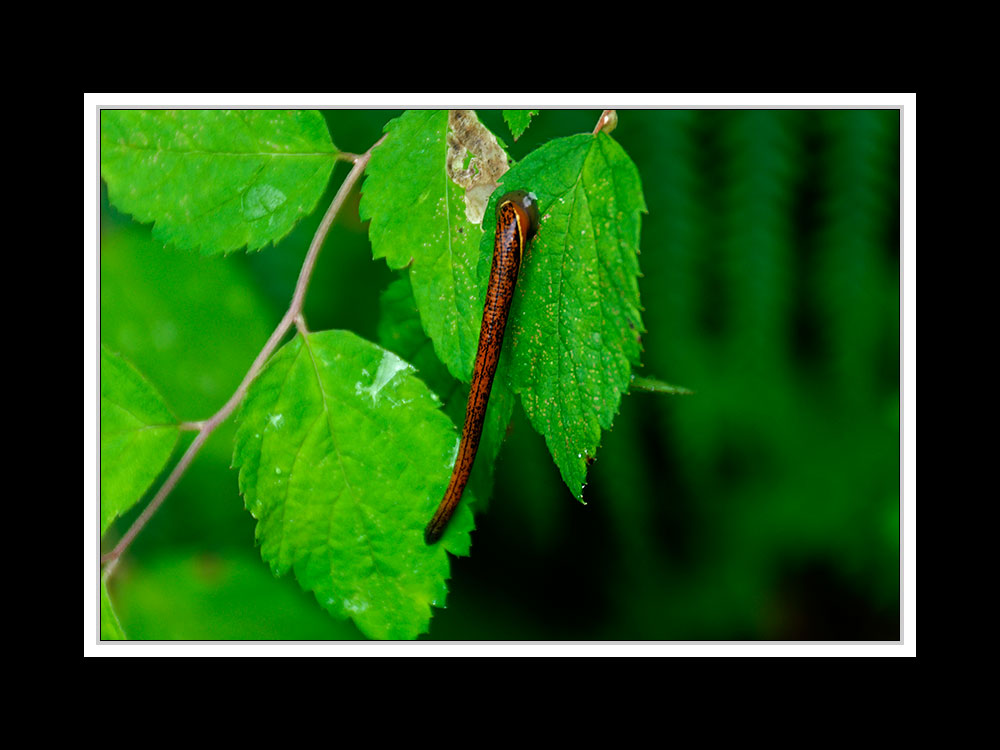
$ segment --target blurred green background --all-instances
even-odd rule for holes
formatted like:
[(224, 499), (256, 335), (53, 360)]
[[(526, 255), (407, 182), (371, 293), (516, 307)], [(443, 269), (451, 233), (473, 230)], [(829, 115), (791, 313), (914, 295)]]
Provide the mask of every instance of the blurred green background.
[[(518, 409), (498, 464), (490, 510), (478, 518), (471, 557), (453, 560), (448, 608), (436, 611), (426, 640), (895, 640), (899, 639), (899, 110), (622, 110), (614, 136), (638, 165), (649, 210), (643, 221), (640, 287), (646, 328), (642, 374), (692, 388), (695, 396), (631, 393), (597, 454), (581, 506), (565, 489), (543, 443)], [(208, 258), (155, 244), (148, 230), (110, 208), (102, 190), (100, 290), (101, 340), (134, 363), (157, 386), (180, 419), (206, 419), (227, 400), (286, 308), (311, 235), (349, 166), (339, 163), (321, 207), (278, 246), (250, 255)], [(215, 433), (173, 493), (123, 558), (108, 586), (122, 625), (131, 639), (361, 639), (353, 625), (334, 621), (289, 577), (275, 580), (260, 558), (231, 466), (232, 420)], [(373, 262), (355, 191), (331, 232), (315, 271), (304, 311), (311, 329), (344, 328), (376, 341), (379, 295), (393, 277), (381, 260)], [(498, 111), (479, 110), (480, 118), (506, 141), (515, 160), (549, 139), (592, 130), (601, 111), (542, 111), (515, 144)], [(344, 151), (365, 152), (397, 110), (325, 112), (334, 142)], [(102, 549), (109, 549), (145, 503), (110, 530)]]

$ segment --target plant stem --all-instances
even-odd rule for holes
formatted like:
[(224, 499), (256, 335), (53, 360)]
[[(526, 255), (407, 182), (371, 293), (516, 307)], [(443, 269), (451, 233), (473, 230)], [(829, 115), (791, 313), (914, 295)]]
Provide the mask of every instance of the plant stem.
[(289, 308), (257, 356), (237, 389), (221, 409), (206, 421), (184, 423), (185, 428), (196, 428), (196, 436), (154, 497), (111, 552), (101, 557), (100, 563), (107, 566), (106, 571), (109, 575), (119, 558), (157, 510), (176, 485), (194, 458), (216, 428), (226, 420), (243, 399), (250, 385), (293, 325), (301, 331), (306, 331), (302, 311), (306, 292), (319, 252), (337, 214), (345, 201), (347, 196), (367, 166), (372, 150), (382, 142), (385, 136), (362, 155), (353, 157), (354, 166), (342, 184), (315, 232), (301, 269)]
[(593, 134), (596, 136), (602, 129), (609, 133), (613, 130), (617, 123), (617, 114), (615, 110), (611, 109), (607, 109), (602, 112), (594, 129)]

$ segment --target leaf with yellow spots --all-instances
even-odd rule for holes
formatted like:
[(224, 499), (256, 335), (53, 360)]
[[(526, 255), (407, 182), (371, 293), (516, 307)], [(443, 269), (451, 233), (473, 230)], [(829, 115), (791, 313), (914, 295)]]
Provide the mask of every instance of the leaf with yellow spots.
[(458, 446), (459, 434), (434, 395), (414, 373), (413, 366), (392, 353), (347, 331), (328, 331), (299, 335), (278, 351), (250, 387), (239, 414), (233, 461), (247, 508), (257, 520), (256, 533), (262, 556), (277, 576), (293, 571), (300, 585), (334, 616), (351, 618), (360, 630), (371, 638), (410, 639), (428, 630), (433, 606), (444, 607), (449, 573), (448, 554), (469, 553), (472, 513), (463, 504), (438, 545), (425, 545), (423, 531), (445, 490)]
[(299, 219), (312, 212), (326, 188), (338, 154), (321, 113), (313, 111), (255, 110), (102, 110), (101, 115), (101, 175), (107, 184), (110, 203), (142, 222), (155, 222), (152, 235), (162, 242), (208, 254), (228, 253), (245, 246), (252, 251), (285, 237)]
[[(507, 172), (486, 211), (492, 217), (498, 195), (520, 188), (535, 193), (541, 216), (540, 229), (525, 254), (512, 307), (503, 360), (509, 368), (506, 378), (515, 392), (520, 394), (530, 422), (543, 436), (568, 488), (581, 500), (588, 466), (595, 456), (603, 430), (609, 429), (640, 357), (642, 326), (638, 285), (640, 214), (646, 211), (638, 170), (619, 144), (607, 134), (585, 134), (554, 140), (535, 150)], [(480, 278), (488, 277), (494, 235), (491, 228), (481, 242), (479, 270)]]

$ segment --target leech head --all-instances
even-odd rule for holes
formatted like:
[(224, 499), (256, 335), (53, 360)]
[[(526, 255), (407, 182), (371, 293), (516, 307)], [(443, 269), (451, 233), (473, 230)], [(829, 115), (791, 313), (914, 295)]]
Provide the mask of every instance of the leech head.
[(537, 203), (537, 199), (534, 194), (523, 190), (517, 190), (506, 193), (497, 203), (497, 210), (506, 203), (510, 203), (518, 215), (518, 223), (522, 230), (523, 244), (527, 244), (536, 233), (539, 227), (540, 218)]

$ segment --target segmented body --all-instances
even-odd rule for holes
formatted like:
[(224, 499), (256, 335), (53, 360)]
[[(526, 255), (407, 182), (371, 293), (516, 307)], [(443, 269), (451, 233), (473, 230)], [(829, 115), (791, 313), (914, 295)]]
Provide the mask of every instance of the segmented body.
[(479, 445), (490, 394), (498, 363), (511, 304), (525, 247), (537, 229), (538, 213), (534, 198), (523, 191), (514, 191), (500, 198), (496, 210), (497, 222), (492, 263), (486, 296), (477, 353), (474, 366), (462, 435), (452, 475), (443, 499), (425, 531), (426, 544), (434, 544), (443, 533), (461, 497), (469, 478)]

